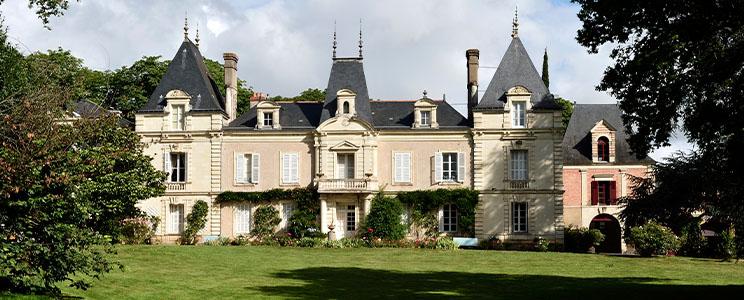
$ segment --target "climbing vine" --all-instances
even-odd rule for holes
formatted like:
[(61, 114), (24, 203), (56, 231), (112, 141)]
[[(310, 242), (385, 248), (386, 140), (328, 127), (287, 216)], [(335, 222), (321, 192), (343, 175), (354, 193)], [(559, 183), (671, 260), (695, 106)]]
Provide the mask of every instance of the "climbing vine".
[(462, 189), (450, 189), (422, 190), (398, 193), (397, 196), (400, 202), (408, 206), (411, 210), (411, 216), (413, 223), (428, 229), (429, 232), (435, 232), (437, 227), (436, 214), (441, 207), (447, 204), (453, 204), (457, 206), (459, 214), (458, 226), (459, 232), (470, 235), (474, 235), (475, 212), (478, 199), (478, 192), (470, 189), (460, 188)]

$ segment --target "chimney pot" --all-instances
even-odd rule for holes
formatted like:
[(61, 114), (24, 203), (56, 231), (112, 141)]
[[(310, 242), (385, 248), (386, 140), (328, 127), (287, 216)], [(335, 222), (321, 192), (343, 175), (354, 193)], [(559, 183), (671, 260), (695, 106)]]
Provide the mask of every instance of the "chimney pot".
[(228, 122), (234, 120), (237, 116), (237, 99), (238, 95), (237, 76), (237, 69), (238, 57), (236, 53), (230, 52), (223, 53), (224, 65), (224, 81), (226, 86), (225, 97), (225, 108), (228, 115)]

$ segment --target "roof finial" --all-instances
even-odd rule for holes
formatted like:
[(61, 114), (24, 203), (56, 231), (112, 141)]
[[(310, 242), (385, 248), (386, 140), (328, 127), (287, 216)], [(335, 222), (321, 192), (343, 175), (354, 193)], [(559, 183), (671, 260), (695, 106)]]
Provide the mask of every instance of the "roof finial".
[(511, 35), (513, 39), (514, 38), (518, 37), (518, 25), (519, 27), (518, 18), (518, 6), (515, 6), (515, 11), (513, 21), (513, 30)]
[(362, 53), (363, 42), (362, 44), (362, 20), (360, 17), (360, 24), (359, 22), (360, 27), (359, 36), (359, 56), (360, 60), (363, 56)]
[(427, 98), (427, 94), (428, 94), (426, 90), (423, 90), (423, 98)]
[(184, 32), (184, 39), (187, 40), (188, 38), (188, 31), (189, 27), (188, 26), (188, 16), (186, 11), (185, 15), (184, 28), (183, 26)]
[(336, 33), (336, 22), (334, 19), (334, 25), (333, 42), (333, 49), (332, 58), (335, 59), (336, 57), (337, 42)]
[(199, 24), (197, 21), (196, 31), (196, 35), (195, 40), (196, 44), (195, 44), (198, 49), (199, 46), (199, 40), (200, 42), (199, 33)]

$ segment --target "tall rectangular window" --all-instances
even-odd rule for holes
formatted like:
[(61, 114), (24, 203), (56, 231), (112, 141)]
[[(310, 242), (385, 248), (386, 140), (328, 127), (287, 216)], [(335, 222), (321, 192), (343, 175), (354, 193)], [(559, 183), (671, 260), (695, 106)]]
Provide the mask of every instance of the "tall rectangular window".
[(242, 234), (247, 234), (250, 232), (251, 218), (251, 208), (249, 204), (244, 203), (236, 205), (234, 213), (234, 233), (239, 235)]
[(526, 106), (526, 102), (522, 101), (516, 101), (512, 102), (512, 126), (518, 128), (524, 128), (525, 126), (525, 120), (526, 110), (525, 112)]
[(273, 113), (269, 112), (264, 112), (263, 115), (263, 126), (265, 126), (269, 127), (273, 126)]
[(283, 226), (286, 230), (289, 227), (290, 223), (289, 221), (293, 214), (294, 210), (294, 204), (289, 202), (286, 202), (282, 204), (282, 220)]
[(178, 234), (182, 232), (184, 223), (184, 204), (170, 204), (168, 213), (167, 218), (168, 218), (167, 227), (167, 233), (172, 234)]
[(394, 182), (407, 183), (411, 182), (411, 153), (403, 152), (394, 153)]
[(511, 180), (528, 180), (527, 155), (527, 150), (512, 150), (511, 153), (511, 167), (510, 165), (511, 171)]
[(338, 179), (351, 179), (355, 178), (355, 154), (351, 153), (337, 153), (337, 175)]
[(422, 110), (421, 112), (420, 110), (420, 122), (421, 126), (430, 126), (431, 124), (431, 111), (426, 110)]
[(443, 205), (442, 216), (442, 232), (457, 232), (458, 216), (458, 210), (456, 205), (451, 204)]
[(284, 153), (282, 156), (282, 183), (289, 184), (299, 183), (298, 162), (298, 153)]
[(527, 208), (527, 202), (512, 202), (512, 232), (517, 233), (523, 233), (527, 232), (527, 219), (528, 215)]
[(352, 231), (356, 230), (356, 212), (355, 205), (349, 205), (347, 206), (346, 225), (346, 230), (348, 231)]
[(457, 153), (442, 153), (442, 179), (445, 181), (457, 181), (458, 178), (457, 173), (458, 168), (457, 161)]
[(184, 130), (185, 118), (184, 113), (185, 115), (185, 106), (183, 105), (173, 105), (172, 108), (171, 116), (172, 126), (172, 130)]
[(170, 182), (186, 182), (186, 153), (170, 153), (170, 168), (171, 166), (170, 175)]
[(613, 205), (617, 204), (616, 185), (615, 181), (593, 181), (591, 184), (592, 193), (591, 197), (592, 205)]

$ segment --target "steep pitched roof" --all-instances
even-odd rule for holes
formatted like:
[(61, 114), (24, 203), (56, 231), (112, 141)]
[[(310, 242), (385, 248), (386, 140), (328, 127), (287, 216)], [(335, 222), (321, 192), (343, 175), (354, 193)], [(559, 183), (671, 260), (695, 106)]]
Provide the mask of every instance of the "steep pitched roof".
[(649, 157), (639, 160), (631, 151), (628, 143), (621, 116), (621, 111), (616, 104), (578, 104), (574, 106), (574, 110), (564, 136), (562, 144), (563, 150), (564, 165), (592, 165), (592, 147), (591, 130), (598, 122), (603, 121), (615, 128), (615, 160), (614, 164), (621, 165), (646, 165), (653, 164), (655, 161)]
[(220, 89), (212, 78), (210, 77), (202, 56), (197, 47), (187, 38), (182, 44), (173, 59), (170, 63), (167, 71), (149, 99), (146, 105), (139, 110), (141, 112), (161, 112), (166, 104), (164, 97), (170, 91), (176, 89), (181, 90), (187, 93), (191, 96), (191, 103), (192, 111), (213, 111), (224, 112), (224, 99)]
[[(319, 124), (320, 115), (323, 108), (323, 103), (317, 102), (277, 102), (280, 107), (279, 120), (282, 130), (286, 129), (290, 130), (295, 129), (311, 130), (316, 128)], [(254, 106), (247, 112), (238, 117), (228, 125), (229, 129), (254, 129), (257, 123), (257, 107)]]
[[(412, 128), (414, 120), (414, 105), (417, 100), (408, 100), (404, 101), (370, 101), (373, 118), (373, 125), (378, 128), (382, 129), (389, 128), (399, 129)], [(437, 105), (437, 122), (440, 128), (468, 128), (468, 120), (464, 117), (445, 101), (439, 100), (433, 100)]]
[(371, 123), (372, 117), (369, 98), (363, 66), (362, 58), (335, 58), (333, 62), (328, 83), (326, 90), (326, 96), (320, 121), (321, 123), (335, 115), (337, 108), (336, 93), (342, 89), (348, 89), (356, 93), (355, 102), (355, 109), (359, 118)]
[(487, 88), (484, 94), (475, 109), (486, 109), (503, 108), (506, 101), (505, 93), (511, 88), (518, 85), (526, 87), (531, 93), (531, 101), (535, 109), (560, 109), (560, 107), (555, 101), (553, 96), (545, 85), (530, 58), (521, 41), (518, 37), (514, 37), (511, 42)]

